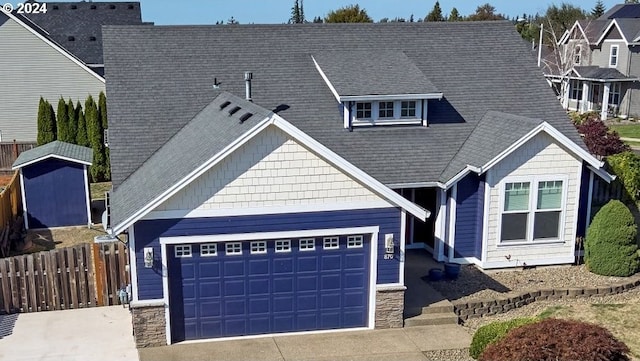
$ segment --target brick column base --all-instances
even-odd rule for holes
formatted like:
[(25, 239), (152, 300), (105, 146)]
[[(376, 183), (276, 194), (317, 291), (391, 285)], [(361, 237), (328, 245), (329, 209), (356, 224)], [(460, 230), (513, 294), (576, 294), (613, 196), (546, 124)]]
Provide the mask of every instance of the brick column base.
[(166, 336), (166, 331), (165, 310), (164, 305), (133, 305), (131, 308), (133, 320), (133, 329), (135, 341), (138, 348), (161, 346), (167, 345)]
[(393, 287), (378, 289), (376, 293), (375, 328), (383, 329), (384, 328), (399, 328), (403, 327), (404, 297), (406, 286), (399, 286), (397, 287)]

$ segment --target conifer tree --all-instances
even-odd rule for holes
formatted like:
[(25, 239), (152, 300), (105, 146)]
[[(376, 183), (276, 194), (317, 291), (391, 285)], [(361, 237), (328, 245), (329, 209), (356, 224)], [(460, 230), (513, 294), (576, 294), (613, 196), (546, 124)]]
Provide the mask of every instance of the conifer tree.
[(69, 143), (76, 144), (78, 120), (77, 117), (77, 113), (75, 109), (73, 101), (69, 99), (67, 104), (68, 124), (68, 135)]
[(76, 144), (83, 146), (88, 147), (90, 146), (87, 133), (87, 129), (85, 117), (84, 113), (83, 108), (80, 102), (78, 101), (75, 109), (77, 120), (78, 118), (77, 125)]
[(451, 12), (447, 20), (450, 21), (462, 21), (463, 19), (462, 15), (461, 17), (458, 10), (454, 7), (455, 8), (452, 8)]
[(55, 113), (52, 106), (45, 100), (41, 97), (40, 99), (37, 122), (38, 126), (37, 143), (39, 145), (43, 145), (56, 140), (56, 128)]
[(57, 139), (64, 142), (73, 142), (70, 138), (69, 129), (69, 123), (68, 110), (67, 105), (64, 99), (60, 97), (57, 108)]
[(93, 98), (90, 94), (85, 102), (85, 119), (87, 126), (87, 133), (90, 146), (93, 150), (93, 163), (90, 170), (92, 182), (101, 182), (104, 178), (104, 170), (105, 164), (104, 155), (103, 132), (100, 117), (99, 119), (98, 108)]
[(442, 14), (442, 11), (440, 6), (439, 1), (436, 1), (434, 6), (430, 13), (428, 13), (424, 20), (427, 21), (443, 21), (445, 20)]
[(605, 13), (606, 9), (602, 0), (598, 0), (596, 3), (595, 7), (592, 9), (591, 14), (592, 18), (596, 19), (603, 15)]
[(107, 105), (106, 98), (104, 92), (100, 92), (99, 96), (98, 107), (98, 111), (100, 119), (101, 126), (103, 133), (103, 146), (102, 148), (104, 152), (103, 156), (104, 158), (104, 180), (110, 180), (110, 157), (109, 148), (105, 144), (104, 134), (108, 127)]

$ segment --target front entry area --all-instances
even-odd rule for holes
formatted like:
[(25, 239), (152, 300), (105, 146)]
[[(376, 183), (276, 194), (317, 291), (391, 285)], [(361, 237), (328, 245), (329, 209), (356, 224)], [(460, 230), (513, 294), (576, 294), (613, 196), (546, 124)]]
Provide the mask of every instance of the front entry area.
[(372, 234), (331, 235), (299, 238), (260, 239), (172, 244), (165, 245), (169, 278), (170, 325), (172, 342), (201, 339), (277, 333), (368, 327), (370, 322), (370, 307)]

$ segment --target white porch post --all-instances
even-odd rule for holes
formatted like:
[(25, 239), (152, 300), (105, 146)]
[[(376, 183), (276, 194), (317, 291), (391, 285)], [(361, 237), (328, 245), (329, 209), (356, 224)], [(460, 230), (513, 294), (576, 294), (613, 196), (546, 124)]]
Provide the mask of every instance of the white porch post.
[(590, 82), (584, 81), (582, 86), (583, 86), (582, 96), (580, 105), (579, 109), (581, 114), (587, 112), (589, 108), (588, 107), (589, 102), (588, 101), (589, 98)]
[(446, 190), (442, 189), (438, 189), (437, 198), (437, 202), (438, 206), (436, 214), (435, 225), (435, 232), (434, 236), (435, 240), (434, 251), (433, 255), (435, 256), (437, 260), (441, 262), (445, 260), (444, 255), (444, 251), (446, 240), (446, 231), (447, 205), (447, 201)]
[(569, 101), (569, 94), (571, 90), (570, 84), (570, 80), (563, 80), (561, 84), (562, 100), (562, 106), (565, 111), (568, 107)]
[(608, 103), (611, 84), (610, 82), (606, 82), (605, 84), (604, 82), (603, 96), (601, 114), (601, 120), (606, 120), (608, 115)]

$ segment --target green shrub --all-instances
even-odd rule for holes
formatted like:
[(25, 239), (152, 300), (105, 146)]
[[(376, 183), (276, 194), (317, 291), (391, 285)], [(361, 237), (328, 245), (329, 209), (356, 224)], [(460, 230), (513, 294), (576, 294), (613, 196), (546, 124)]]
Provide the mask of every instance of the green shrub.
[(600, 326), (579, 321), (555, 319), (551, 318), (533, 324), (525, 325), (511, 331), (502, 339), (488, 346), (480, 356), (479, 361), (544, 360), (564, 361), (583, 360), (594, 360), (623, 361), (630, 360), (627, 354), (631, 351), (624, 343), (618, 340), (608, 331)]
[(607, 162), (612, 172), (616, 175), (623, 186), (625, 191), (625, 197), (631, 198), (627, 201), (633, 201), (633, 203), (640, 202), (640, 156), (632, 152), (625, 152), (613, 155), (607, 157)]
[(624, 277), (629, 276), (637, 272), (640, 266), (640, 258), (636, 239), (637, 229), (633, 216), (628, 208), (621, 202), (617, 200), (612, 200), (599, 210), (588, 229), (585, 244), (585, 262), (589, 270), (594, 273), (609, 276), (619, 276)]
[(508, 321), (498, 322), (493, 322), (479, 328), (474, 334), (470, 347), (469, 353), (475, 360), (479, 357), (487, 346), (492, 343), (497, 341), (502, 338), (511, 330), (518, 327), (536, 322), (537, 318), (517, 318)]

